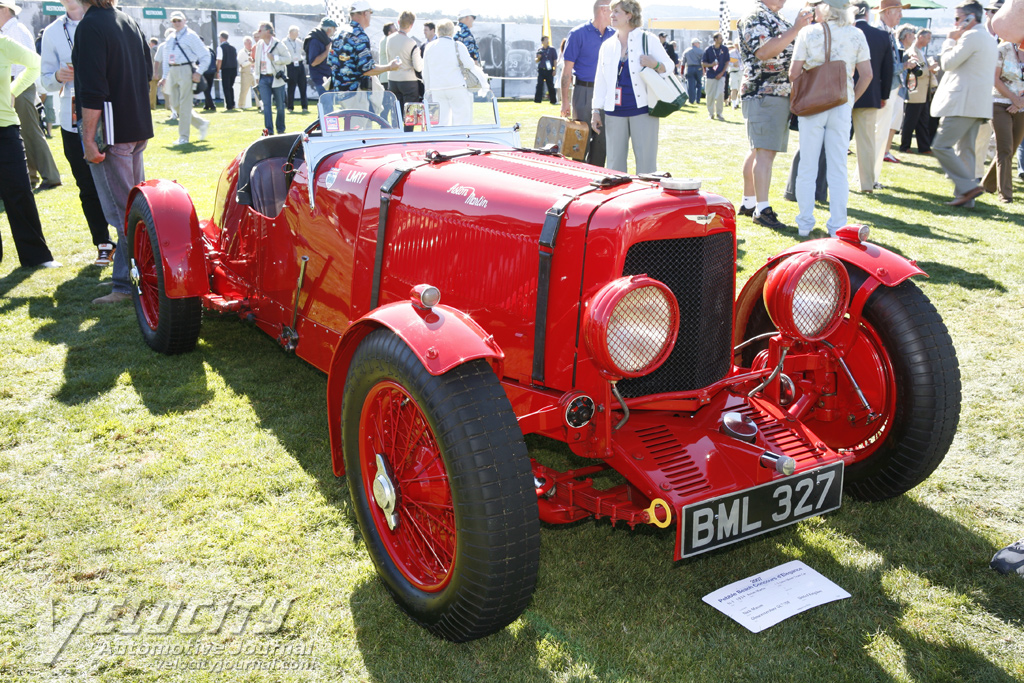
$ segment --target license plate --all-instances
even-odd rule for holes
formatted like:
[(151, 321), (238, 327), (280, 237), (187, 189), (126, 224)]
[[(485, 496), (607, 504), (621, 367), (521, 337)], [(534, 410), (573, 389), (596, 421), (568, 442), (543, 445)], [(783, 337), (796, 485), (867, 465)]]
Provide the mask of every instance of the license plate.
[(841, 461), (833, 464), (731, 494), (685, 506), (682, 511), (682, 522), (680, 526), (682, 557), (697, 555), (783, 527), (805, 519), (838, 509), (841, 505), (844, 465)]

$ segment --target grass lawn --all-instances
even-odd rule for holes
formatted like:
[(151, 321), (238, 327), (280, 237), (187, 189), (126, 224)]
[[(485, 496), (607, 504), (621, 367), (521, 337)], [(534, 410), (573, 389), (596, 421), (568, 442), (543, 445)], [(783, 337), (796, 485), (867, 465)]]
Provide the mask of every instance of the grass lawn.
[[(850, 220), (872, 225), (872, 241), (915, 260), (931, 277), (917, 282), (945, 318), (958, 352), (965, 392), (959, 432), (942, 467), (912, 493), (879, 505), (846, 499), (840, 511), (691, 560), (673, 563), (674, 530), (612, 528), (606, 521), (544, 528), (539, 584), (531, 607), (500, 634), (462, 646), (436, 640), (399, 612), (374, 573), (350, 511), (347, 486), (330, 472), (324, 375), (279, 349), (274, 340), (237, 319), (206, 316), (196, 352), (168, 359), (144, 346), (131, 306), (91, 307), (111, 272), (91, 265), (95, 252), (58, 139), (51, 142), (65, 185), (37, 195), (44, 231), (61, 269), (19, 270), (6, 219), (1, 220), (7, 256), (0, 266), (0, 680), (197, 681), (245, 680), (444, 681), (1024, 681), (1024, 579), (1000, 576), (987, 567), (993, 552), (1024, 535), (1024, 440), (1013, 425), (1024, 425), (1024, 266), (1022, 188), (1008, 208), (987, 195), (971, 210), (948, 209), (952, 188), (931, 157), (909, 154), (883, 169), (884, 192), (850, 195)], [(754, 635), (700, 601), (712, 589), (798, 558), (850, 592), (852, 598), (808, 611)], [(728, 109), (724, 124), (691, 107), (661, 123), (660, 167), (675, 176), (704, 178), (704, 189), (739, 201), (746, 140), (740, 112)], [(201, 217), (211, 214), (216, 177), (263, 125), (255, 111), (214, 113), (209, 141), (172, 149), (178, 133), (161, 110), (145, 157), (148, 176), (178, 179), (191, 193)], [(772, 254), (796, 242), (796, 231), (774, 232), (739, 219), (739, 278), (744, 281)], [(520, 121), (523, 142), (532, 144), (537, 118), (557, 109), (529, 102), (501, 104), (506, 123)], [(776, 161), (771, 202), (782, 219), (792, 224), (797, 209), (780, 198), (796, 144)], [(288, 128), (297, 131), (313, 118), (289, 115)], [(828, 212), (819, 206), (818, 237)]]

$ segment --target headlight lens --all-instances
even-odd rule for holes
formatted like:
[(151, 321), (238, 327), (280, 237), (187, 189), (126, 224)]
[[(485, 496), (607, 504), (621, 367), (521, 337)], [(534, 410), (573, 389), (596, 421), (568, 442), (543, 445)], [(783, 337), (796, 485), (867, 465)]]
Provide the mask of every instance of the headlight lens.
[(614, 281), (601, 289), (590, 301), (584, 323), (584, 339), (601, 372), (610, 378), (617, 379), (640, 376), (649, 373), (661, 365), (671, 352), (678, 332), (679, 320), (678, 305), (672, 292), (662, 283), (645, 276), (635, 276)]
[(830, 335), (840, 324), (847, 310), (850, 290), (849, 278), (845, 268), (835, 257), (821, 253), (804, 253), (791, 257), (775, 268), (768, 276), (764, 292), (764, 300), (769, 314), (782, 334), (806, 341), (817, 341)]

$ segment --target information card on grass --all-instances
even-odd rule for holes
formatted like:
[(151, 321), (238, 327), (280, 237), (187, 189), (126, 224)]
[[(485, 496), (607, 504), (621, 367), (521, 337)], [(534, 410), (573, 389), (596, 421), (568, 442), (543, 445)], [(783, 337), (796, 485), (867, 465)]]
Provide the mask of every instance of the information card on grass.
[(756, 575), (733, 583), (704, 596), (703, 600), (753, 632), (757, 633), (795, 615), (822, 604), (851, 597), (849, 593), (800, 561), (792, 561)]

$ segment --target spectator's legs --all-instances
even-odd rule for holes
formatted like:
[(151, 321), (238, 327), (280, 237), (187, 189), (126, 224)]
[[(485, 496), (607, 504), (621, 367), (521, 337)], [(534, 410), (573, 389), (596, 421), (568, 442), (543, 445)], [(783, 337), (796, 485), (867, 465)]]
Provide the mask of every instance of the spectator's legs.
[[(276, 118), (276, 134), (283, 134), (285, 131), (285, 92), (286, 86), (279, 86), (273, 89), (273, 96), (277, 113)], [(269, 107), (264, 111), (269, 112)]]
[[(818, 163), (821, 149), (824, 142), (825, 128), (829, 112), (827, 111), (815, 115), (799, 117), (799, 130), (800, 158), (796, 186), (796, 195), (799, 207), (796, 222), (800, 236), (809, 235), (813, 228), (815, 221), (813, 213), (814, 209), (815, 180), (818, 172)], [(762, 201), (760, 194), (757, 201)]]
[(652, 173), (658, 170), (657, 163), (659, 119), (645, 114), (628, 117), (629, 127), (629, 136), (632, 142), (636, 170), (636, 174)]
[(84, 155), (81, 139), (78, 133), (61, 129), (64, 154), (69, 164), (79, 190), (79, 195), (84, 214), (91, 233), (93, 244), (111, 243), (109, 228), (88, 162), (84, 159)]
[(826, 171), (830, 214), (826, 226), (831, 236), (835, 235), (837, 230), (847, 224), (847, 211), (849, 192), (849, 184), (846, 167), (846, 154), (848, 147), (851, 122), (852, 103), (849, 102), (827, 111), (828, 115), (824, 132), (824, 148), (826, 159)]
[[(54, 260), (43, 235), (37, 207), (28, 178), (25, 153), (18, 125), (0, 127), (0, 198), (3, 202), (21, 266), (30, 267)], [(2, 260), (2, 245), (0, 245), (0, 260)]]
[(604, 128), (606, 139), (606, 168), (623, 173), (627, 173), (628, 159), (629, 133), (629, 118), (624, 117), (605, 115), (604, 120)]
[(264, 127), (268, 132), (272, 134), (274, 129), (273, 125), (272, 98), (273, 96), (272, 89), (273, 75), (261, 75), (258, 84), (258, 90), (263, 111), (264, 117)]
[(225, 104), (225, 108), (229, 110), (235, 108), (236, 104), (234, 89), (235, 82), (237, 75), (237, 69), (221, 69), (221, 78)]
[[(938, 132), (932, 146), (933, 153), (947, 175), (954, 182), (954, 195), (959, 196), (976, 187), (974, 145), (981, 120), (973, 117), (948, 116), (941, 119)], [(953, 147), (959, 142), (963, 153), (958, 156)]]
[(868, 107), (853, 109), (853, 126), (856, 149), (856, 158), (861, 192), (872, 192), (875, 183), (876, 153), (876, 131), (879, 109)]
[(107, 149), (104, 161), (99, 164), (89, 164), (107, 221), (116, 228), (120, 247), (115, 251), (112, 276), (113, 284), (113, 292), (128, 293), (132, 291), (129, 279), (128, 252), (131, 243), (125, 239), (124, 217), (129, 193), (132, 188), (145, 180), (143, 158), (142, 154), (146, 146), (146, 141), (131, 143), (120, 143), (113, 145)]

